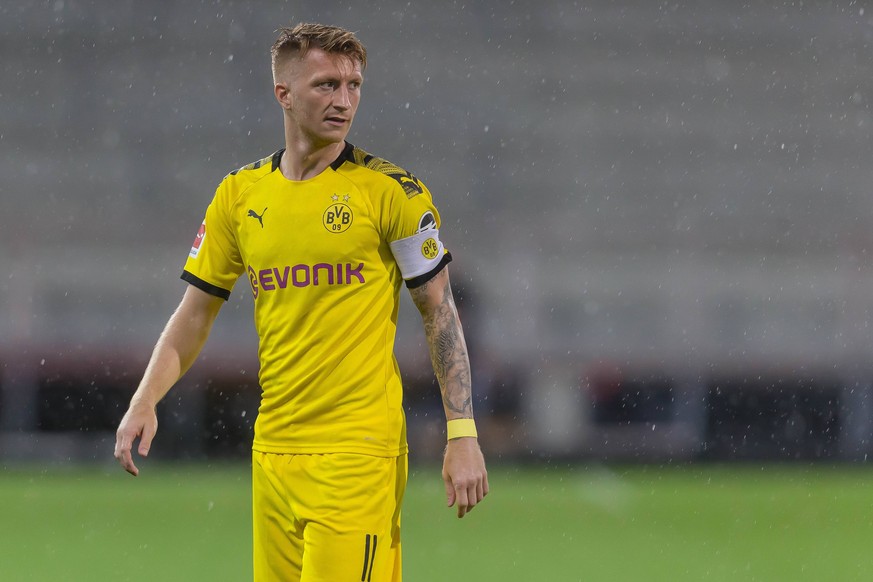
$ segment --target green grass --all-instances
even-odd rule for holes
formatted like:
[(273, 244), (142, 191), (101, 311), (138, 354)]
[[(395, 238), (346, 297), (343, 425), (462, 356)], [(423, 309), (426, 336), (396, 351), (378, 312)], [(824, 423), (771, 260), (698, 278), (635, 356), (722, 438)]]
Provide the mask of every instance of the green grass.
[[(403, 525), (405, 579), (412, 582), (459, 580), (493, 581), (753, 580), (768, 581), (873, 580), (873, 472), (868, 467), (777, 465), (759, 467), (698, 465), (689, 467), (596, 467), (532, 468), (494, 467), (490, 474), (492, 493), (483, 504), (461, 521), (446, 506), (437, 468), (412, 469)], [(0, 474), (0, 579), (5, 580), (135, 581), (250, 580), (249, 468), (245, 465), (183, 466), (151, 462), (138, 479), (108, 468), (48, 469), (3, 468)]]

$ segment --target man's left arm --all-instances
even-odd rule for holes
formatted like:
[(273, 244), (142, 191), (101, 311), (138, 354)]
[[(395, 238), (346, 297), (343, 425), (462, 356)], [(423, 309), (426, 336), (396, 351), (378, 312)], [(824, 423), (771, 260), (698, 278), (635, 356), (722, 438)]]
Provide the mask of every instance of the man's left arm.
[(410, 289), (410, 294), (422, 317), (434, 371), (439, 383), (446, 417), (450, 427), (461, 427), (457, 431), (450, 429), (444, 460), (442, 476), (445, 483), (448, 506), (457, 505), (458, 518), (462, 517), (487, 495), (489, 488), (484, 459), (476, 437), (475, 430), (473, 423), (471, 375), (468, 354), (461, 324), (451, 290), (447, 266), (423, 285)]

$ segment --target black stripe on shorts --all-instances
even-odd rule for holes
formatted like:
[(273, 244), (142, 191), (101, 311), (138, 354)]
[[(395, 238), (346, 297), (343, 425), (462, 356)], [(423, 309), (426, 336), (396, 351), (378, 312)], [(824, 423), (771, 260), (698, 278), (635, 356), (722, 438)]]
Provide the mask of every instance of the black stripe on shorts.
[(363, 565), (361, 582), (370, 582), (371, 580), (373, 568), (375, 560), (375, 556), (377, 545), (377, 535), (372, 535), (372, 548), (371, 545), (371, 535), (366, 533)]

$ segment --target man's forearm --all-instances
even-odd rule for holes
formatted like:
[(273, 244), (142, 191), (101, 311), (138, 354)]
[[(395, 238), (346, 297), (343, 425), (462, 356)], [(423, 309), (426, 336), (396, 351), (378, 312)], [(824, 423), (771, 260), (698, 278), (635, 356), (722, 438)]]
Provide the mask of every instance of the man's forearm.
[(472, 393), (470, 364), (462, 327), (453, 298), (448, 275), (444, 272), (420, 287), (412, 290), (413, 299), (421, 312), (434, 371), (440, 386), (445, 413), (448, 420), (460, 418), (472, 418)]
[(161, 400), (181, 376), (183, 372), (181, 361), (178, 351), (166, 342), (162, 336), (155, 347), (139, 385), (132, 399), (131, 404), (143, 404), (153, 407)]
[(132, 404), (141, 403), (154, 407), (190, 367), (200, 352), (207, 339), (220, 304), (210, 305), (211, 301), (189, 291), (169, 320), (156, 344), (139, 386), (132, 400)]

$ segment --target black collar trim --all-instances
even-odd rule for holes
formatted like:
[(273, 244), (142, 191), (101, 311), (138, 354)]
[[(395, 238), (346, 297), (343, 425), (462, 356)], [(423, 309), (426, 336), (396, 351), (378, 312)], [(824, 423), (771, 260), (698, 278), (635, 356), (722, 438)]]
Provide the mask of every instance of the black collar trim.
[(282, 148), (276, 152), (272, 155), (272, 159), (271, 172), (276, 171), (279, 167), (282, 156), (284, 154), (285, 148)]
[[(353, 153), (354, 147), (350, 142), (345, 142), (345, 146), (337, 159), (329, 165), (335, 171), (339, 169), (345, 161), (349, 161), (353, 162), (354, 160)], [(271, 172), (275, 171), (279, 168), (282, 157), (285, 151), (285, 147), (272, 154), (272, 159)]]
[(345, 142), (345, 146), (343, 150), (339, 156), (330, 166), (335, 172), (347, 161), (353, 162), (354, 160), (353, 154), (354, 146), (348, 142)]

